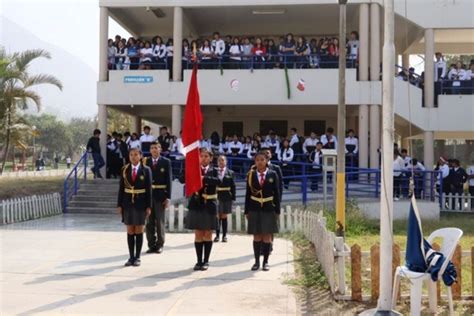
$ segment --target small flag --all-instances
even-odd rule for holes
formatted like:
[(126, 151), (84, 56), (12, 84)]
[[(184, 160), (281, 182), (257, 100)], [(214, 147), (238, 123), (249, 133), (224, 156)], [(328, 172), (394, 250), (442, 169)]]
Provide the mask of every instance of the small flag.
[(231, 79), (230, 85), (231, 89), (236, 92), (239, 90), (239, 81), (237, 79), (233, 79), (232, 81)]
[(305, 81), (303, 79), (299, 79), (297, 86), (297, 89), (300, 91), (304, 91), (305, 89)]

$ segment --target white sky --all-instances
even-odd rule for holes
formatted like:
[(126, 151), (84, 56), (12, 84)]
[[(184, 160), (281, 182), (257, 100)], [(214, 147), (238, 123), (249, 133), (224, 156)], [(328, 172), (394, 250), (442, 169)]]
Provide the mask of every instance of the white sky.
[[(51, 43), (58, 46), (81, 59), (98, 73), (99, 17), (99, 9), (98, 0), (0, 0), (0, 15), (4, 16), (8, 19), (28, 30), (43, 41)], [(128, 37), (128, 33), (114, 21), (110, 18), (109, 29), (109, 35), (122, 34)], [(8, 43), (2, 43), (6, 48), (8, 51)], [(9, 30), (0, 30), (2, 33)]]

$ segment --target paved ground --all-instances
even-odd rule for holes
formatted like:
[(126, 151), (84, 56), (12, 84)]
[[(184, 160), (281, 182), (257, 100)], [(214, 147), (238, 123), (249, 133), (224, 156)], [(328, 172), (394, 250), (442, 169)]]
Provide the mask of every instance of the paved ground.
[(68, 215), (0, 227), (0, 251), (1, 255), (0, 278), (0, 315), (140, 315), (296, 315), (297, 311), (295, 294), (283, 283), (286, 277), (293, 274), (293, 252), (291, 243), (281, 239), (275, 240), (274, 252), (270, 259), (271, 271), (250, 272), (253, 259), (250, 236), (231, 236), (228, 244), (216, 243), (211, 258), (211, 268), (205, 272), (192, 272), (195, 260), (192, 234), (168, 234), (164, 254), (142, 255), (142, 267), (122, 267), (127, 258), (126, 235), (116, 216)]

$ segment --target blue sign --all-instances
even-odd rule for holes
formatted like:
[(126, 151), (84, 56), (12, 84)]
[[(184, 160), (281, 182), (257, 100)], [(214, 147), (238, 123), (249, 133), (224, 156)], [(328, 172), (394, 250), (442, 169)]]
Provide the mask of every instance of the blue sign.
[(152, 83), (153, 81), (153, 76), (124, 76), (124, 83)]

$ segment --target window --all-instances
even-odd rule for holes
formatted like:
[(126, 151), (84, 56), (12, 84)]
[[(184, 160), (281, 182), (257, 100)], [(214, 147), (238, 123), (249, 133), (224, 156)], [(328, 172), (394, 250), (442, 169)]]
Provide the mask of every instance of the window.
[(275, 131), (277, 135), (284, 137), (286, 137), (288, 133), (288, 122), (283, 120), (261, 120), (260, 123), (260, 134), (263, 135), (267, 135), (270, 129)]
[(232, 136), (235, 134), (239, 137), (243, 136), (243, 122), (241, 121), (239, 122), (223, 122), (222, 129), (223, 133), (222, 136)]
[(326, 129), (326, 121), (322, 120), (305, 120), (304, 123), (304, 133), (305, 137), (310, 135), (312, 131), (316, 132), (317, 135), (321, 135), (325, 133)]

